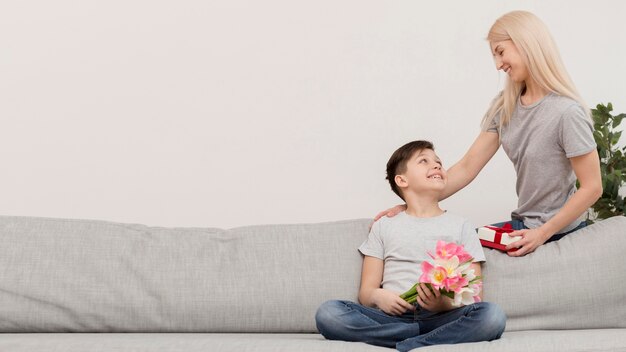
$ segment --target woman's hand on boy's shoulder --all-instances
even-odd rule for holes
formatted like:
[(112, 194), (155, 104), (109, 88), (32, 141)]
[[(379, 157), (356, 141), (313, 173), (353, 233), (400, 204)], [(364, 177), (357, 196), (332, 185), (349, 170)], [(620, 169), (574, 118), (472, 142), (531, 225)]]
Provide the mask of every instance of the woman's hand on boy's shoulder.
[(402, 212), (406, 210), (407, 207), (406, 204), (400, 204), (393, 207), (383, 211), (377, 214), (374, 219), (374, 222), (378, 220), (384, 216), (391, 217), (393, 217)]

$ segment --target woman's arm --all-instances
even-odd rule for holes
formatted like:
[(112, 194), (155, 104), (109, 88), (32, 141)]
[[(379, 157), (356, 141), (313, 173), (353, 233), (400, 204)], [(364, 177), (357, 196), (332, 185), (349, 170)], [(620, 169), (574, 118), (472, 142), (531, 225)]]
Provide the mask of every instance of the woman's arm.
[(574, 221), (590, 207), (593, 205), (602, 194), (602, 184), (599, 160), (597, 149), (591, 152), (577, 157), (570, 158), (570, 162), (580, 184), (579, 188), (575, 193), (553, 217), (541, 227), (533, 229), (516, 231), (510, 234), (512, 236), (523, 236), (522, 239), (507, 246), (507, 249), (519, 247), (519, 250), (507, 253), (512, 256), (522, 256), (533, 251), (545, 242), (558, 231)]
[(448, 180), (440, 201), (450, 196), (466, 186), (473, 180), (497, 151), (500, 145), (499, 137), (498, 133), (492, 132), (486, 132), (482, 131), (461, 160), (447, 170)]
[(381, 259), (369, 256), (364, 256), (362, 269), (361, 284), (359, 291), (359, 302), (365, 306), (372, 307), (377, 307), (386, 313), (392, 315), (400, 315), (409, 310), (415, 310), (414, 306), (408, 303), (398, 296), (399, 294), (380, 288), (383, 277), (384, 262)]

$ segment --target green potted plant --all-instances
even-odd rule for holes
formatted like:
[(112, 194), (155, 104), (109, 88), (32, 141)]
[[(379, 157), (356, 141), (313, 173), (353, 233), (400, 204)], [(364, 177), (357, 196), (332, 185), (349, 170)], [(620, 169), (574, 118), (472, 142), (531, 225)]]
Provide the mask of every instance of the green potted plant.
[(619, 142), (623, 131), (616, 130), (626, 116), (624, 113), (614, 116), (611, 114), (613, 107), (611, 103), (606, 104), (608, 105), (598, 104), (595, 109), (591, 109), (594, 125), (594, 138), (596, 143), (600, 161), (603, 190), (603, 194), (592, 207), (593, 218), (598, 219), (605, 219), (613, 216), (622, 215), (626, 215), (625, 208), (625, 197), (619, 193), (626, 183), (626, 147), (619, 149)]

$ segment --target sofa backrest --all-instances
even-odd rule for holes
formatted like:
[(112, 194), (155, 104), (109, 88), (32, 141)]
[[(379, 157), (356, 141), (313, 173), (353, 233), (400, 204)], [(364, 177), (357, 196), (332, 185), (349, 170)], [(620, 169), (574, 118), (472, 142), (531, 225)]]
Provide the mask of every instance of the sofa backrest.
[(485, 277), (484, 290), (484, 300), (498, 303), (508, 315), (506, 331), (547, 329), (552, 330), (569, 329), (626, 328), (626, 253), (626, 217), (620, 216), (601, 221), (570, 234), (558, 241), (549, 243), (539, 247), (536, 251), (523, 257), (511, 257), (497, 250), (485, 249), (487, 261), (482, 269)]
[[(362, 258), (356, 249), (367, 236), (370, 220), (364, 219), (315, 224), (250, 226), (227, 230), (212, 228), (163, 228), (98, 221), (16, 217), (0, 217), (0, 332), (316, 332), (314, 317), (318, 305), (329, 299), (357, 300)], [(626, 269), (626, 217), (617, 217), (600, 222), (542, 247), (525, 257), (513, 258), (494, 250), (485, 250), (487, 262), (483, 267), (485, 300), (499, 304), (508, 315), (507, 330), (608, 328), (626, 326)]]
[(252, 226), (227, 230), (212, 228), (162, 228), (99, 221), (17, 217), (0, 217), (0, 332), (315, 332), (314, 316), (316, 309), (323, 301), (333, 298), (356, 299), (362, 259), (356, 249), (367, 235), (369, 220), (358, 220), (316, 224)]

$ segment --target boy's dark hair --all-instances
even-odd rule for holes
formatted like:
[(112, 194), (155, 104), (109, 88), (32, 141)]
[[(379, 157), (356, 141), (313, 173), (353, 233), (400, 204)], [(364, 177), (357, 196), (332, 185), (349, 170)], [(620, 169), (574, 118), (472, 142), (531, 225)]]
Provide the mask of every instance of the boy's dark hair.
[(432, 143), (428, 141), (419, 140), (407, 143), (395, 151), (390, 158), (387, 164), (386, 171), (387, 175), (386, 178), (389, 182), (392, 190), (402, 199), (405, 200), (400, 190), (395, 181), (396, 175), (405, 173), (407, 169), (407, 164), (411, 157), (417, 152), (425, 149), (429, 149), (434, 151), (434, 147)]

